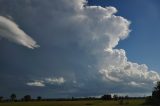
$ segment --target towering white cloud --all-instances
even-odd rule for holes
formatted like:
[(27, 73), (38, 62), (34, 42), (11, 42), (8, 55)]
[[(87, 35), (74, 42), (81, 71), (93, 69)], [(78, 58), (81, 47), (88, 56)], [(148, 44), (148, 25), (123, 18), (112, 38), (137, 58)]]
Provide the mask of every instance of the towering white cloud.
[(160, 80), (159, 74), (157, 72), (153, 71), (148, 71), (148, 67), (144, 64), (140, 65), (139, 64), (128, 61), (124, 50), (112, 49), (113, 50), (109, 50), (105, 51), (105, 55), (107, 56), (104, 56), (101, 62), (101, 68), (100, 72), (105, 80), (115, 82), (127, 84), (135, 86), (139, 85), (143, 85), (145, 88), (145, 84), (147, 86), (153, 85), (156, 81)]
[[(114, 84), (118, 84), (119, 86), (123, 86), (124, 88), (135, 87), (140, 87), (143, 85), (144, 87), (152, 85), (157, 81), (160, 80), (159, 74), (157, 72), (148, 70), (148, 67), (144, 64), (140, 65), (129, 61), (126, 56), (125, 50), (121, 49), (114, 49), (118, 44), (120, 40), (127, 38), (130, 32), (129, 26), (131, 22), (124, 18), (120, 16), (116, 16), (117, 9), (115, 7), (87, 6), (85, 0), (67, 0), (65, 1), (60, 0), (53, 2), (53, 6), (50, 7), (51, 15), (49, 26), (52, 27), (49, 29), (54, 31), (50, 31), (54, 35), (48, 35), (51, 41), (55, 38), (57, 41), (52, 42), (52, 45), (55, 45), (59, 47), (63, 46), (70, 47), (70, 44), (78, 43), (78, 47), (84, 50), (87, 56), (93, 56), (96, 60), (95, 64), (86, 64), (87, 66), (90, 65), (90, 67), (95, 67), (95, 69), (91, 68), (92, 72), (88, 72), (86, 68), (86, 77), (94, 76), (98, 77), (94, 79), (89, 78), (92, 84), (95, 80), (99, 80), (99, 82), (103, 82), (104, 85), (110, 84), (110, 86), (114, 86)], [(49, 78), (45, 80), (45, 81), (51, 84), (54, 83), (62, 83), (65, 81), (62, 79), (53, 79)], [(82, 79), (87, 79), (83, 77), (85, 76), (80, 76), (83, 78), (78, 79), (79, 83), (83, 83), (83, 87), (88, 87)], [(73, 80), (76, 80), (77, 72), (78, 74), (82, 72), (79, 72), (74, 71), (72, 72), (75, 76)], [(45, 1), (45, 6), (50, 6), (50, 1)], [(41, 11), (37, 8), (33, 7), (37, 13)], [(75, 62), (80, 58), (76, 57)], [(70, 60), (72, 57), (70, 54), (69, 56)], [(88, 59), (86, 58), (82, 61), (86, 61)], [(80, 65), (79, 67), (84, 67)]]
[(36, 44), (36, 41), (35, 41), (28, 35), (22, 30), (17, 26), (19, 25), (17, 25), (12, 21), (2, 16), (0, 16), (0, 37), (2, 37), (8, 39), (8, 40), (16, 43), (27, 47), (33, 49), (37, 47), (38, 47), (40, 46)]
[[(86, 69), (87, 76), (89, 77), (94, 75), (102, 78), (98, 79), (106, 85), (110, 83), (112, 87), (117, 81), (117, 84), (122, 85), (126, 88), (130, 86), (140, 87), (142, 84), (144, 87), (152, 85), (157, 81), (160, 80), (159, 74), (154, 71), (149, 71), (147, 66), (144, 64), (140, 65), (129, 61), (126, 56), (125, 50), (121, 49), (114, 49), (118, 44), (120, 40), (127, 38), (130, 32), (129, 26), (131, 22), (124, 18), (120, 16), (116, 16), (117, 9), (115, 7), (111, 7), (91, 6), (87, 6), (85, 0), (68, 0), (64, 1), (60, 0), (59, 1), (55, 1), (51, 7), (51, 12), (52, 16), (50, 26), (53, 31), (54, 35), (49, 37), (53, 40), (54, 38), (59, 42), (54, 42), (51, 44), (58, 46), (64, 46), (69, 47), (73, 42), (77, 42), (80, 48), (86, 51), (87, 56), (93, 56), (96, 60), (95, 64), (89, 65), (92, 67), (96, 67), (95, 69), (91, 69), (93, 73), (88, 74)], [(53, 83), (58, 83), (63, 82), (63, 80), (53, 79), (49, 78), (45, 81)], [(50, 1), (44, 2), (49, 6)], [(80, 58), (76, 57), (75, 62)], [(37, 12), (41, 11), (35, 8)], [(90, 80), (94, 82), (95, 78)], [(69, 54), (70, 58), (73, 57)], [(81, 73), (79, 72), (72, 72), (75, 73)], [(84, 78), (82, 75), (82, 79)]]

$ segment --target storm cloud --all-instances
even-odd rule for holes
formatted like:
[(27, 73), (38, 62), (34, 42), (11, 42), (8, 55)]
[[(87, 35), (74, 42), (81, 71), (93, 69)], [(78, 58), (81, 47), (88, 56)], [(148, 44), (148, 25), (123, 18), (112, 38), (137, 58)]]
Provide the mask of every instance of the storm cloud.
[[(159, 74), (155, 71), (149, 70), (146, 64), (142, 64), (134, 63), (128, 60), (124, 49), (115, 49), (120, 40), (126, 39), (129, 35), (130, 31), (129, 27), (131, 23), (130, 21), (120, 16), (115, 15), (118, 10), (114, 7), (88, 6), (87, 1), (83, 0), (26, 0), (22, 1), (18, 0), (0, 0), (0, 15), (11, 15), (23, 29), (29, 31), (30, 35), (35, 38), (41, 47), (31, 52), (17, 47), (14, 48), (9, 45), (0, 47), (7, 52), (11, 49), (19, 52), (15, 53), (16, 54), (3, 53), (0, 61), (3, 65), (2, 70), (7, 70), (1, 72), (2, 77), (0, 83), (5, 83), (16, 92), (21, 95), (27, 92), (37, 95), (39, 91), (44, 93), (40, 95), (49, 96), (63, 97), (75, 96), (94, 96), (103, 94), (107, 92), (112, 93), (136, 93), (138, 92), (147, 93), (151, 91), (153, 86), (156, 81), (160, 80)], [(16, 78), (18, 75), (20, 79), (7, 81), (7, 78)], [(9, 56), (8, 55), (14, 59), (12, 60), (3, 57)], [(16, 88), (21, 88), (23, 89), (20, 93)], [(7, 92), (7, 90), (1, 89), (0, 92)], [(34, 47), (35, 42), (29, 46)], [(53, 95), (49, 92), (54, 92), (54, 95)], [(31, 90), (29, 92), (25, 89)], [(4, 77), (6, 74), (8, 77)], [(9, 83), (15, 83), (13, 85)]]

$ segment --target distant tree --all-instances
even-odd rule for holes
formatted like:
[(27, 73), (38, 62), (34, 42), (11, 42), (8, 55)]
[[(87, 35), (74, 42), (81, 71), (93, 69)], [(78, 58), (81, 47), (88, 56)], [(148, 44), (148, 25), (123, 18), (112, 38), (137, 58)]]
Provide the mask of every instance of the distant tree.
[(147, 104), (152, 105), (153, 103), (153, 101), (152, 96), (147, 96), (145, 99), (145, 103), (143, 104), (146, 104), (149, 105)]
[(100, 98), (103, 100), (111, 100), (112, 98), (112, 96), (108, 94), (106, 95), (104, 95)]
[(42, 98), (43, 97), (39, 96), (37, 98), (38, 101), (42, 100)]
[(124, 103), (127, 104), (125, 105), (129, 104), (129, 100), (128, 102), (129, 98), (129, 96), (127, 95), (124, 97), (125, 101)]
[(128, 95), (127, 95), (123, 98), (128, 99), (129, 99)]
[(118, 95), (113, 95), (113, 98), (116, 102), (118, 99)]
[(24, 97), (24, 101), (31, 101), (31, 96), (29, 95), (25, 95)]
[(3, 96), (0, 96), (0, 103), (3, 99)]
[(72, 97), (71, 99), (73, 102), (74, 98), (74, 97)]
[(11, 97), (11, 101), (15, 101), (16, 99), (16, 94), (11, 94), (10, 99)]
[(124, 104), (124, 100), (122, 99), (120, 99), (119, 104), (122, 105)]
[(152, 93), (152, 99), (153, 105), (160, 106), (160, 82), (157, 82), (157, 84), (154, 88), (154, 89)]

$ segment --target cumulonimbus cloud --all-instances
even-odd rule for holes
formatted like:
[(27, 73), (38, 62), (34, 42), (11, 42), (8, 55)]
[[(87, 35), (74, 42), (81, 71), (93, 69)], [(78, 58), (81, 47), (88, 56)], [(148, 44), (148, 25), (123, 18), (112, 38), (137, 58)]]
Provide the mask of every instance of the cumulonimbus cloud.
[[(71, 95), (71, 93), (79, 96), (98, 95), (111, 91), (112, 92), (129, 92), (133, 93), (138, 92), (151, 92), (153, 86), (156, 81), (160, 80), (159, 74), (155, 71), (151, 70), (144, 64), (140, 64), (132, 62), (127, 58), (126, 52), (123, 48), (121, 49), (116, 48), (120, 41), (128, 37), (131, 31), (129, 27), (131, 23), (130, 21), (121, 16), (117, 16), (116, 14), (118, 11), (115, 7), (109, 6), (105, 7), (99, 6), (90, 6), (86, 4), (88, 0), (31, 0), (25, 1), (11, 0), (2, 0), (5, 9), (7, 13), (16, 13), (14, 17), (20, 20), (22, 15), (23, 17), (24, 23), (30, 27), (30, 32), (39, 34), (39, 39), (43, 46), (42, 50), (38, 52), (38, 55), (31, 55), (31, 58), (34, 57), (37, 59), (30, 61), (24, 57), (21, 59), (25, 64), (27, 61), (27, 67), (28, 71), (24, 76), (31, 76), (33, 77), (26, 80), (37, 79), (33, 81), (28, 83), (27, 85), (32, 86), (39, 86), (44, 84), (46, 88), (53, 86), (58, 86), (58, 82), (62, 84), (64, 89), (59, 88), (54, 88), (59, 96), (62, 93)], [(16, 8), (14, 12), (4, 4), (10, 4), (16, 4)], [(32, 42), (29, 47), (35, 47), (36, 42)], [(65, 80), (61, 78), (54, 76), (64, 76)], [(17, 39), (13, 41), (21, 42)], [(38, 81), (43, 78), (43, 80), (39, 82)], [(49, 92), (46, 89), (45, 93)], [(28, 48), (28, 42), (27, 45)]]
[[(52, 12), (52, 19), (51, 17), (52, 22), (50, 24), (54, 34), (51, 38), (55, 37), (58, 42), (52, 42), (53, 45), (60, 46), (64, 46), (69, 47), (73, 42), (77, 42), (79, 46), (78, 47), (86, 51), (87, 58), (82, 61), (87, 61), (88, 56), (93, 56), (96, 60), (95, 64), (90, 64), (90, 70), (92, 70), (92, 73), (88, 74), (86, 68), (86, 77), (90, 78), (90, 84), (97, 80), (105, 85), (109, 84), (109, 86), (114, 86), (116, 83), (117, 85), (125, 88), (134, 87), (142, 87), (143, 84), (143, 89), (147, 88), (151, 85), (153, 85), (156, 81), (160, 80), (159, 74), (154, 71), (150, 71), (146, 64), (139, 65), (141, 64), (134, 63), (128, 60), (126, 55), (126, 51), (122, 49), (116, 49), (115, 47), (118, 45), (119, 41), (124, 39), (128, 37), (130, 32), (129, 27), (131, 23), (130, 21), (120, 16), (116, 16), (115, 14), (118, 10), (114, 7), (88, 6), (86, 4), (86, 0), (78, 0), (76, 1), (72, 0), (68, 0), (64, 1), (60, 0), (55, 2), (55, 7), (50, 8)], [(81, 76), (80, 80), (76, 82), (83, 83), (83, 88), (89, 88), (86, 82), (83, 82), (84, 76)], [(59, 81), (55, 79), (46, 79), (47, 82), (54, 83)], [(76, 79), (76, 75), (82, 72), (73, 72), (75, 75), (75, 81)], [(93, 79), (89, 76), (95, 76), (98, 78)], [(76, 57), (75, 62), (80, 58)], [(49, 5), (49, 1), (47, 1), (46, 4)], [(72, 59), (72, 55), (68, 55), (71, 57), (68, 57)], [(79, 65), (80, 68), (84, 66)], [(38, 11), (35, 7), (35, 11)], [(95, 69), (91, 68), (95, 66)]]
[(37, 45), (36, 41), (35, 41), (21, 29), (19, 28), (17, 24), (10, 20), (2, 16), (0, 16), (0, 37), (2, 37), (8, 39), (8, 40), (16, 43), (27, 47), (33, 49), (37, 47), (39, 47), (39, 45)]
[[(128, 37), (130, 32), (129, 27), (131, 23), (130, 21), (120, 16), (116, 16), (115, 14), (118, 10), (115, 7), (87, 6), (85, 0), (80, 0), (74, 1), (72, 5), (70, 4), (72, 0), (68, 0), (64, 1), (60, 0), (61, 1), (55, 1), (55, 8), (54, 5), (51, 9), (53, 17), (51, 18), (52, 22), (50, 25), (53, 26), (54, 34), (53, 38), (55, 37), (58, 42), (58, 45), (54, 42), (51, 44), (58, 46), (65, 46), (69, 47), (71, 45), (67, 45), (76, 41), (80, 48), (87, 51), (85, 55), (89, 56), (93, 55), (96, 60), (96, 64), (91, 64), (90, 67), (97, 67), (91, 71), (94, 72), (86, 75), (89, 77), (93, 75), (97, 76), (99, 81), (108, 84), (110, 83), (113, 87), (116, 82), (119, 86), (128, 87), (130, 86), (141, 87), (137, 85), (143, 85), (144, 87), (152, 85), (157, 81), (160, 80), (159, 74), (154, 71), (150, 71), (146, 65), (144, 64), (141, 65), (130, 61), (127, 58), (125, 50), (121, 49), (114, 48), (118, 45), (119, 41), (124, 39)], [(59, 81), (55, 79), (46, 79), (46, 81), (55, 83), (56, 82), (58, 83)], [(93, 83), (95, 79), (91, 79), (91, 83)], [(80, 57), (75, 57), (78, 58), (72, 61), (76, 61)], [(80, 72), (72, 72), (75, 73), (82, 73)], [(69, 55), (71, 59), (73, 57)], [(81, 64), (80, 67), (84, 67)], [(47, 1), (48, 6), (49, 1)], [(83, 78), (85, 77), (81, 76), (83, 80)], [(86, 61), (87, 59), (82, 60)], [(38, 11), (40, 10), (35, 10)], [(87, 73), (87, 69), (86, 72)], [(84, 83), (85, 86), (85, 82)]]

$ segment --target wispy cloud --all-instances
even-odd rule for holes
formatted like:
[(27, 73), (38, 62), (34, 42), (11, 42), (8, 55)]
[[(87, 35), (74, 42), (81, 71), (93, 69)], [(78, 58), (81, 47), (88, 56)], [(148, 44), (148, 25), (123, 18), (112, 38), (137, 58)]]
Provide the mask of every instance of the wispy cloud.
[(26, 85), (31, 86), (43, 87), (47, 85), (58, 85), (56, 84), (60, 85), (64, 83), (65, 83), (65, 79), (62, 77), (55, 77), (53, 78), (46, 78), (43, 80), (35, 80), (31, 82), (27, 82)]
[(37, 81), (39, 80), (31, 82), (26, 83), (26, 85), (30, 86), (43, 87), (45, 86), (44, 81)]
[(2, 37), (8, 39), (8, 40), (16, 43), (27, 47), (33, 49), (39, 47), (39, 45), (37, 45), (36, 41), (35, 41), (21, 29), (19, 28), (17, 24), (10, 20), (2, 16), (0, 16), (0, 37)]
[(46, 78), (45, 81), (50, 84), (63, 84), (65, 81), (63, 77), (58, 77), (60, 78)]

